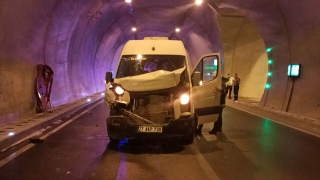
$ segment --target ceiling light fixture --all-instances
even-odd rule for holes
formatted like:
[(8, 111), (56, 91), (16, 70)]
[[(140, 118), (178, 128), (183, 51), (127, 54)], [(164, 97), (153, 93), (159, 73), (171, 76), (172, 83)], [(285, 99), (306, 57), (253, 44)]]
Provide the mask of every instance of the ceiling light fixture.
[(180, 32), (180, 28), (176, 28), (175, 30), (176, 32)]
[(196, 5), (201, 5), (203, 2), (203, 0), (197, 0), (195, 1)]
[(126, 3), (131, 3), (133, 1), (129, 0), (125, 0)]
[(137, 30), (134, 26), (132, 29), (133, 33), (134, 32)]

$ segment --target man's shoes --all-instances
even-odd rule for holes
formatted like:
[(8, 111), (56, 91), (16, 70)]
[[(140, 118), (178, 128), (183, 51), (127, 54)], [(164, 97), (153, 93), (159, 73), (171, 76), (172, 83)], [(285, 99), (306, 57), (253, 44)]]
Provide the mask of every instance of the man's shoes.
[(212, 130), (208, 132), (210, 133), (208, 134), (217, 134), (223, 131), (221, 130)]

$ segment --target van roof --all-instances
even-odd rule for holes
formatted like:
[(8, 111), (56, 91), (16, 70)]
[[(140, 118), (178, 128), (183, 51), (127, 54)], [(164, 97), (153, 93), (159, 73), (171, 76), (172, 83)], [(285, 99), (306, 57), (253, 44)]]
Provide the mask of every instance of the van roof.
[(144, 37), (144, 40), (169, 40), (168, 37)]
[(170, 55), (182, 55), (186, 56), (186, 51), (182, 41), (178, 40), (158, 39), (146, 39), (142, 40), (129, 40), (125, 45), (122, 51), (122, 55), (127, 55), (142, 54), (147, 55), (145, 54), (152, 55), (152, 54), (159, 55), (163, 54)]

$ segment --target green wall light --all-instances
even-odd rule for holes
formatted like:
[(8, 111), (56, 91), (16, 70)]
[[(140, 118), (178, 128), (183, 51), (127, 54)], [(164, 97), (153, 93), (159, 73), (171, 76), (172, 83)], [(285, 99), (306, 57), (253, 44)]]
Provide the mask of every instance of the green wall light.
[(268, 72), (268, 75), (269, 77), (272, 76), (272, 72)]
[(268, 48), (267, 47), (266, 52), (268, 52), (268, 53), (272, 51), (273, 48)]
[(267, 89), (271, 88), (271, 84), (266, 84), (265, 88)]
[(268, 64), (272, 64), (273, 62), (273, 60), (269, 59), (268, 62)]

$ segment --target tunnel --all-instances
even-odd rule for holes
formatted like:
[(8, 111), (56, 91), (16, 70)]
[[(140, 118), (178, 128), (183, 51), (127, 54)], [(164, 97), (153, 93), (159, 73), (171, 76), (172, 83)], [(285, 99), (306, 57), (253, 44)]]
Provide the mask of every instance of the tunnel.
[[(190, 64), (194, 67), (199, 59), (204, 54), (216, 52), (220, 53), (222, 58), (224, 75), (238, 73), (241, 79), (240, 98), (253, 98), (259, 100), (259, 106), (318, 119), (320, 118), (320, 97), (318, 93), (320, 86), (320, 81), (317, 75), (320, 64), (320, 16), (318, 12), (320, 8), (320, 1), (316, 0), (303, 1), (299, 0), (294, 1), (236, 0), (204, 0), (202, 4), (196, 5), (194, 0), (133, 0), (129, 3), (124, 0), (53, 0), (49, 1), (35, 0), (0, 0), (0, 125), (4, 125), (19, 119), (35, 114), (36, 100), (34, 90), (37, 64), (44, 64), (50, 66), (54, 71), (51, 99), (52, 106), (56, 107), (105, 90), (104, 78), (107, 71), (116, 71), (121, 51), (126, 42), (130, 40), (139, 40), (145, 37), (167, 37), (174, 40), (182, 40), (190, 56)], [(299, 78), (288, 77), (288, 64), (301, 64), (301, 74)], [(176, 28), (180, 28), (180, 32), (175, 32)], [(134, 26), (137, 31), (131, 31)]]

